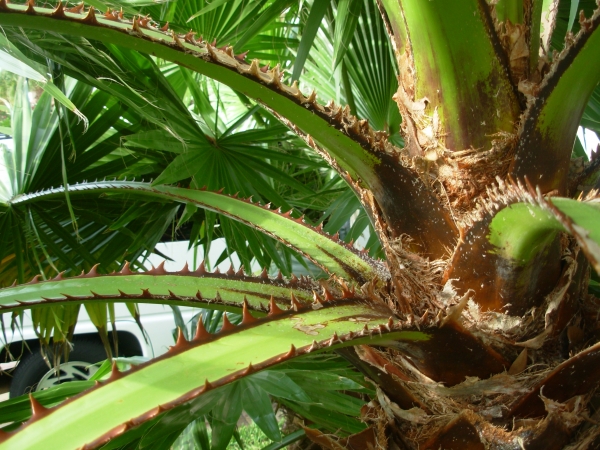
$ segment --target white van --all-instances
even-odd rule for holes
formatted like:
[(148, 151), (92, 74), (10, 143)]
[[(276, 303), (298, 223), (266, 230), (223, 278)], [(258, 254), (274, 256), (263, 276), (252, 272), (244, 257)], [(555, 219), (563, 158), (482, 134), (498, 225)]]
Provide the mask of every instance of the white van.
[[(23, 326), (12, 331), (10, 326), (11, 314), (5, 314), (3, 318), (6, 326), (6, 343), (3, 336), (0, 336), (2, 347), (0, 358), (0, 368), (11, 373), (10, 398), (34, 391), (42, 390), (63, 382), (88, 379), (99, 367), (93, 364), (105, 360), (107, 356), (96, 329), (82, 307), (74, 334), (73, 345), (68, 362), (62, 364), (58, 372), (48, 366), (41, 353), (38, 339), (33, 328), (29, 311), (25, 312)], [(118, 346), (119, 356), (129, 357), (138, 356), (150, 359), (165, 353), (173, 343), (176, 330), (175, 318), (172, 308), (166, 305), (148, 304), (139, 304), (143, 332), (130, 314), (124, 304), (115, 304), (116, 327), (118, 336)], [(179, 308), (184, 322), (188, 323), (199, 309), (187, 308)], [(111, 334), (109, 325), (109, 339)]]

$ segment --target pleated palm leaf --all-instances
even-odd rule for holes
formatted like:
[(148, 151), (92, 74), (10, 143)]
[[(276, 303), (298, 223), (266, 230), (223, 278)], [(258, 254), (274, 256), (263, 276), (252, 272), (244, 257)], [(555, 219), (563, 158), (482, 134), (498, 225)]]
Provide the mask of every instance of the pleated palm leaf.
[[(282, 275), (207, 272), (205, 265), (168, 274), (162, 266), (140, 274), (114, 256), (105, 267), (121, 271), (102, 276), (95, 267), (80, 275), (21, 284), (0, 291), (3, 311), (82, 303), (145, 301), (197, 306), (242, 313), (237, 327), (225, 317), (219, 333), (210, 333), (200, 319), (193, 339), (181, 332), (176, 345), (165, 356), (123, 372), (115, 369), (107, 380), (49, 410), (32, 398), (32, 417), (3, 436), (2, 448), (82, 448), (139, 446), (151, 428), (208, 415), (218, 433), (211, 445), (223, 449), (243, 408), (277, 440), (266, 392), (302, 405), (290, 381), (296, 358), (335, 349), (367, 377), (375, 391), (361, 412), (366, 428), (355, 434), (336, 437), (308, 427), (305, 434), (324, 448), (516, 448), (595, 448), (600, 442), (595, 392), (600, 379), (599, 300), (588, 292), (591, 272), (600, 270), (600, 213), (595, 189), (599, 161), (570, 160), (579, 123), (598, 131), (597, 85), (600, 78), (600, 10), (590, 1), (457, 0), (453, 2), (405, 0), (317, 2), (300, 5), (289, 1), (238, 2), (233, 0), (188, 6), (173, 3), (149, 6), (138, 16), (128, 2), (100, 13), (93, 7), (49, 8), (0, 2), (0, 22), (9, 40), (4, 51), (30, 68), (49, 60), (68, 75), (109, 94), (139, 116), (127, 122), (126, 148), (133, 155), (152, 155), (153, 165), (146, 173), (159, 176), (153, 183), (124, 180), (84, 182), (33, 193), (30, 187), (17, 185), (4, 205), (6, 221), (34, 207), (44, 215), (45, 203), (104, 201), (133, 202), (142, 215), (153, 201), (167, 208), (186, 204), (181, 221), (206, 224), (191, 236), (210, 242), (216, 215), (247, 270), (251, 259), (281, 267)], [(312, 225), (326, 208), (329, 230), (356, 210), (359, 203), (386, 260), (374, 259)], [(249, 137), (267, 138), (275, 116), (323, 159), (306, 150), (295, 156), (277, 146), (248, 145)], [(220, 110), (227, 104), (218, 84), (199, 79), (194, 72), (233, 89), (255, 128), (234, 134)], [(290, 274), (292, 250), (322, 269), (329, 278), (320, 282)], [(48, 252), (39, 265), (46, 279), (52, 274), (50, 249), (40, 243), (13, 249), (17, 261), (37, 245)], [(355, 201), (333, 179), (322, 162), (334, 169), (355, 193)], [(321, 104), (311, 86), (321, 89), (336, 100)], [(252, 235), (247, 226), (278, 241), (278, 247)], [(341, 396), (321, 400), (341, 414)], [(320, 189), (342, 195), (315, 201)], [(25, 262), (16, 265), (20, 284), (25, 277)], [(271, 68), (253, 57), (282, 63)], [(270, 112), (261, 112), (250, 102), (257, 101)], [(367, 227), (364, 218), (351, 234)], [(182, 27), (189, 20), (196, 33)]]

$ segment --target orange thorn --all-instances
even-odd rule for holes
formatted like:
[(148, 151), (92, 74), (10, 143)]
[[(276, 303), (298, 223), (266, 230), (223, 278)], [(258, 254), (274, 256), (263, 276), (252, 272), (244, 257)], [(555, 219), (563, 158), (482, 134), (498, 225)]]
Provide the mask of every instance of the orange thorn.
[(316, 291), (313, 290), (313, 301), (317, 303), (321, 303), (322, 305), (323, 300)]
[(227, 313), (224, 313), (223, 316), (223, 324), (221, 330), (221, 332), (225, 332), (229, 331), (237, 329), (236, 328), (236, 326), (231, 323), (228, 318)]
[(151, 20), (152, 20), (150, 17), (146, 16), (145, 17), (141, 17), (139, 20), (139, 23), (140, 27), (148, 29), (150, 29), (150, 27), (148, 25)]
[(38, 274), (34, 276), (30, 282), (26, 283), (27, 284), (35, 284), (39, 283), (39, 281), (40, 275)]
[(288, 359), (293, 357), (297, 355), (297, 352), (295, 347), (292, 343), (290, 350), (284, 355), (282, 359)]
[(197, 33), (191, 30), (189, 32), (184, 35), (184, 40), (189, 43), (193, 44), (197, 43), (196, 42), (193, 36)]
[(199, 266), (194, 272), (195, 275), (204, 275), (206, 272), (205, 262), (203, 261), (202, 261)]
[(236, 59), (241, 62), (244, 62), (248, 53), (248, 51), (246, 51), (237, 55), (235, 55), (235, 59)]
[(324, 288), (324, 293), (325, 301), (330, 301), (335, 300), (335, 297), (331, 291), (330, 291), (326, 288)]
[(119, 370), (116, 361), (113, 361), (112, 364), (111, 370), (111, 374), (108, 379), (108, 381), (114, 381), (119, 379), (123, 377), (123, 375)]
[(134, 273), (130, 270), (130, 263), (127, 261), (125, 261), (125, 263), (123, 267), (119, 273), (123, 275), (130, 275)]
[(314, 339), (311, 345), (307, 351), (309, 353), (316, 350), (320, 349), (320, 346)]
[(342, 297), (343, 299), (352, 298), (355, 296), (355, 291), (353, 287), (352, 290), (348, 289), (347, 285), (344, 283), (342, 285), (341, 283), (342, 293)]
[(169, 22), (166, 22), (165, 25), (163, 25), (160, 29), (160, 31), (167, 32), (169, 28)]
[(284, 312), (283, 310), (279, 308), (275, 302), (274, 297), (272, 296), (270, 297), (269, 306), (269, 311), (268, 316), (273, 316), (278, 315)]
[(176, 344), (172, 347), (169, 349), (176, 350), (180, 350), (189, 347), (189, 343), (185, 337), (185, 336), (182, 329), (178, 327), (178, 333), (177, 337)]
[(150, 270), (145, 273), (150, 274), (154, 274), (161, 275), (169, 273), (166, 271), (164, 266), (165, 266), (166, 261), (162, 261), (156, 268), (154, 267)]
[(57, 18), (66, 18), (65, 11), (62, 1), (59, 1), (56, 7), (52, 13), (51, 16)]
[(91, 24), (94, 25), (98, 23), (95, 15), (95, 11), (94, 7), (90, 6), (87, 15), (81, 20), (85, 23)]
[(252, 373), (256, 372), (256, 370), (253, 366), (252, 363), (249, 363), (248, 367), (244, 370), (243, 375), (248, 375)]
[(256, 322), (258, 319), (254, 318), (250, 312), (248, 308), (248, 302), (246, 296), (244, 296), (243, 307), (243, 311), (242, 309), (243, 316), (241, 324), (245, 325)]
[(27, 6), (25, 13), (30, 14), (35, 14), (35, 1), (33, 0), (27, 0), (26, 4)]
[(226, 273), (227, 275), (231, 276), (235, 275), (235, 271), (233, 266), (231, 263), (230, 267)]
[(269, 278), (268, 276), (268, 272), (266, 266), (262, 271), (260, 275), (260, 277), (264, 279), (268, 279)]
[(337, 341), (341, 342), (337, 334), (337, 332), (334, 332), (333, 336), (330, 339), (328, 346), (333, 346)]
[(32, 411), (32, 420), (37, 420), (45, 416), (50, 413), (50, 409), (43, 406), (30, 392), (29, 396), (30, 404)]
[(66, 271), (62, 271), (58, 273), (57, 276), (52, 279), (52, 281), (59, 281), (64, 279), (63, 275), (65, 272)]
[(301, 307), (301, 305), (296, 298), (293, 292), (291, 294), (291, 305), (289, 309), (291, 309), (295, 311), (298, 311)]
[(187, 261), (184, 266), (178, 273), (178, 274), (183, 275), (189, 274), (190, 272), (189, 267)]
[(97, 267), (101, 264), (99, 263), (98, 263), (94, 265), (85, 276), (87, 278), (97, 277), (99, 275), (97, 271)]
[(202, 341), (210, 337), (211, 335), (206, 329), (203, 323), (202, 316), (200, 316), (197, 323), (196, 332), (194, 338), (195, 341)]

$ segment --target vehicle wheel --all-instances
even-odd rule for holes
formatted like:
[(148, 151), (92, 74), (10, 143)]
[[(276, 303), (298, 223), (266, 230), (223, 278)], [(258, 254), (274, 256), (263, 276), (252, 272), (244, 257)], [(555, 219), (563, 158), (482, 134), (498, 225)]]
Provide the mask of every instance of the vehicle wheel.
[(93, 340), (75, 339), (73, 343), (73, 349), (70, 353), (69, 361), (60, 365), (58, 377), (54, 369), (49, 369), (38, 348), (32, 348), (32, 352), (23, 356), (13, 373), (13, 378), (10, 389), (10, 398), (34, 391), (42, 390), (69, 381), (79, 381), (88, 379), (97, 371), (97, 366), (91, 365), (106, 359), (106, 354), (100, 341)]

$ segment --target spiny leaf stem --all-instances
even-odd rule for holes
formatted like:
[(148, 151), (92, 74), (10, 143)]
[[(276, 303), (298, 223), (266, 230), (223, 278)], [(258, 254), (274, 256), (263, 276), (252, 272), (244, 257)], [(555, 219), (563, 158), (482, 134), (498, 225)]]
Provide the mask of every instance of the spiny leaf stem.
[[(253, 227), (295, 249), (329, 273), (361, 284), (376, 277), (383, 280), (389, 276), (384, 265), (349, 247), (336, 236), (329, 235), (305, 223), (303, 218), (293, 219), (290, 212), (281, 213), (247, 199), (242, 199), (217, 192), (187, 189), (168, 186), (152, 186), (147, 183), (123, 181), (103, 181), (101, 182), (74, 184), (69, 187), (70, 196), (84, 195), (93, 192), (100, 194), (116, 194), (139, 195), (146, 198), (150, 196), (158, 200), (167, 200), (191, 204), (214, 211)], [(64, 189), (60, 187), (36, 193), (16, 196), (11, 201), (11, 205), (28, 204), (37, 200), (60, 197)]]
[(206, 272), (201, 264), (197, 271), (159, 272), (155, 269), (140, 273), (132, 273), (126, 265), (121, 272), (105, 275), (89, 272), (70, 278), (60, 276), (48, 281), (39, 281), (37, 276), (28, 283), (0, 289), (0, 311), (4, 312), (52, 304), (60, 304), (72, 302), (142, 302), (194, 306), (231, 311), (252, 310), (266, 313), (270, 310), (277, 313), (279, 305), (289, 304), (290, 293), (304, 305), (309, 305), (313, 297), (313, 290), (318, 288), (318, 284), (305, 277), (293, 279), (289, 281), (243, 275), (230, 275)]
[[(156, 359), (115, 376), (82, 394), (71, 398), (58, 407), (50, 409), (46, 416), (34, 418), (0, 444), (0, 449), (11, 448), (32, 449), (41, 445), (58, 450), (65, 448), (95, 448), (133, 427), (141, 424), (172, 408), (195, 399), (221, 386), (278, 363), (312, 352), (361, 343), (385, 342), (394, 339), (409, 341), (425, 341), (430, 338), (427, 333), (415, 331), (403, 331), (401, 324), (393, 320), (389, 328), (390, 311), (384, 305), (376, 305), (358, 298), (328, 302), (324, 308), (316, 310), (306, 306), (299, 311), (289, 310), (281, 314), (260, 319), (246, 325), (224, 329), (217, 335), (205, 335), (201, 338), (172, 348), (170, 352)], [(361, 331), (366, 320), (372, 327)], [(227, 358), (222, 357), (224, 347), (228, 349)], [(71, 416), (73, 420), (65, 421), (64, 416)]]

